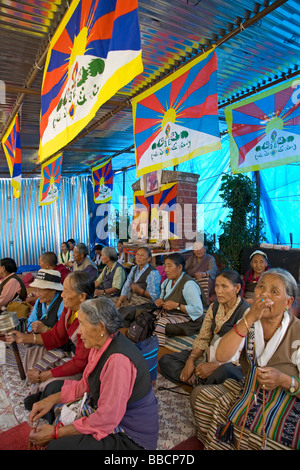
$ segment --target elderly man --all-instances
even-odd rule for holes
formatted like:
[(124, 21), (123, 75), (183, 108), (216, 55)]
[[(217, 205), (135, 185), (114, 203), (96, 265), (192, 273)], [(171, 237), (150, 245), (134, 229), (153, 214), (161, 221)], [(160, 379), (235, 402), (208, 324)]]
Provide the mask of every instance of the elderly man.
[(186, 265), (186, 272), (197, 281), (200, 286), (202, 292), (202, 296), (207, 298), (202, 298), (204, 306), (209, 304), (209, 299), (213, 292), (214, 286), (214, 280), (218, 270), (215, 259), (213, 256), (206, 253), (206, 248), (201, 241), (196, 241), (193, 246), (193, 255), (187, 260)]
[(74, 246), (74, 254), (73, 271), (84, 271), (88, 273), (90, 275), (91, 279), (95, 281), (98, 276), (98, 271), (97, 267), (94, 262), (92, 262), (88, 256), (88, 250), (85, 244), (84, 243), (80, 243)]

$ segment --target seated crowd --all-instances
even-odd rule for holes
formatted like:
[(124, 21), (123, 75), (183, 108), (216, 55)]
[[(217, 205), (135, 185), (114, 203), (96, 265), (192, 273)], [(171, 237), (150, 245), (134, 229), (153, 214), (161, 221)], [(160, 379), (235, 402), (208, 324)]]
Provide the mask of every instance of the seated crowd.
[[(177, 251), (165, 256), (163, 262), (164, 278), (152, 262), (151, 250), (143, 245), (136, 251), (134, 266), (124, 265), (124, 247), (121, 241), (116, 248), (96, 244), (94, 258), (89, 257), (87, 245), (70, 240), (62, 243), (59, 255), (49, 252), (41, 254), (39, 262), (41, 268), (27, 288), (17, 273), (16, 263), (10, 258), (0, 259), (0, 308), (8, 309), (11, 302), (32, 301), (31, 310), (26, 321), (26, 330), (18, 329), (3, 338), (7, 343), (27, 344), (23, 364), (31, 390), (24, 402), (25, 409), (30, 410), (30, 424), (38, 423), (42, 417), (48, 424), (37, 425), (30, 435), (30, 443), (49, 449), (94, 449), (113, 450), (156, 449), (158, 435), (158, 404), (152, 388), (148, 366), (142, 353), (126, 333), (144, 311), (151, 312), (153, 327), (149, 335), (157, 335), (161, 352), (157, 368), (165, 378), (191, 391), (190, 400), (197, 427), (197, 436), (206, 449), (222, 449), (299, 448), (300, 350), (299, 346), (300, 322), (290, 311), (297, 296), (297, 284), (291, 273), (279, 268), (270, 268), (265, 252), (256, 249), (250, 256), (249, 269), (243, 276), (230, 268), (219, 271), (214, 257), (206, 252), (206, 247), (200, 242), (194, 242), (192, 255), (186, 258)], [(168, 351), (168, 337), (190, 337), (192, 346), (177, 352)], [(68, 402), (76, 402), (82, 413), (75, 409), (72, 420), (66, 409)], [(290, 424), (277, 432), (273, 423), (284, 419)], [(113, 389), (114, 401), (109, 400)]]

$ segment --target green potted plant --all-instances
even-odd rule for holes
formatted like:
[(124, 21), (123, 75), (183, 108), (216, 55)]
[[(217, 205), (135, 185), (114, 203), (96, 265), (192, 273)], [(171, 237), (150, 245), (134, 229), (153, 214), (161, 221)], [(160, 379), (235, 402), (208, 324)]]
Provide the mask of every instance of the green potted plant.
[(242, 249), (246, 246), (256, 246), (265, 239), (262, 233), (264, 222), (259, 216), (260, 196), (259, 190), (249, 177), (241, 174), (235, 175), (224, 175), (221, 180), (220, 195), (223, 200), (223, 207), (229, 209), (229, 214), (226, 221), (219, 221), (223, 232), (219, 238), (219, 243), (220, 247), (219, 252), (225, 265), (239, 272), (240, 273)]

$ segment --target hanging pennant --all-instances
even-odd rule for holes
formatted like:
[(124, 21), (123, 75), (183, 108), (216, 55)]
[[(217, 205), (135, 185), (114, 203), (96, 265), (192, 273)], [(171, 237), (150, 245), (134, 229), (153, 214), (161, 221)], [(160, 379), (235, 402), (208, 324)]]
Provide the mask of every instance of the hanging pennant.
[(73, 0), (71, 5), (52, 39), (46, 61), (42, 87), (41, 103), (40, 138), (39, 162), (41, 162), (61, 149), (76, 137), (94, 117), (100, 106), (135, 77), (143, 71), (137, 0)]
[(48, 161), (41, 166), (41, 182), (39, 192), (39, 205), (47, 205), (51, 204), (58, 199), (59, 190), (61, 178), (61, 170), (63, 155), (59, 154)]
[(13, 198), (19, 198), (21, 194), (21, 146), (20, 137), (19, 120), (18, 115), (16, 115), (9, 127), (2, 140), (2, 144), (6, 157), (8, 165), (11, 178), (11, 185), (13, 188)]
[(98, 204), (101, 203), (105, 203), (111, 200), (112, 196), (113, 186), (113, 178), (112, 163), (110, 159), (108, 162), (99, 165), (92, 169), (92, 176), (94, 192), (94, 202)]
[(132, 100), (136, 159), (137, 176), (161, 169), (176, 165), (182, 162), (221, 148), (218, 118), (217, 71), (217, 57), (215, 51), (203, 55), (187, 64), (159, 83)]
[(240, 173), (254, 171), (300, 161), (300, 101), (299, 97), (300, 85), (299, 80), (291, 80), (272, 89), (238, 102), (225, 108), (225, 115), (229, 133), (231, 169), (232, 173)]

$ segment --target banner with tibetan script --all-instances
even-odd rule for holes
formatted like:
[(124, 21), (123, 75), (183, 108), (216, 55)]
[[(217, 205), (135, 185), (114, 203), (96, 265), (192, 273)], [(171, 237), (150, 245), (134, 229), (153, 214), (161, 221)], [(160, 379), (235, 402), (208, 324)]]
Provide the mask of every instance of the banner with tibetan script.
[(260, 170), (293, 162), (300, 161), (300, 80), (293, 79), (274, 88), (263, 92), (256, 96), (250, 97), (225, 108), (225, 115), (229, 133), (231, 169), (232, 173), (239, 173)]
[(112, 196), (113, 184), (113, 178), (112, 163), (110, 159), (108, 162), (99, 165), (92, 169), (92, 176), (94, 192), (94, 202), (99, 204), (100, 203), (105, 203), (111, 200)]
[(9, 127), (2, 140), (2, 144), (7, 161), (9, 169), (11, 180), (11, 185), (13, 189), (13, 198), (19, 198), (21, 194), (21, 176), (22, 178), (21, 169), (21, 146), (20, 137), (19, 120), (18, 115), (16, 115)]
[(77, 136), (80, 131), (92, 120), (100, 106), (135, 77), (143, 71), (137, 0), (73, 0), (66, 14), (51, 41), (45, 64), (41, 97), (40, 141), (39, 160), (41, 162), (58, 151)]
[(52, 203), (58, 199), (58, 196), (61, 178), (61, 169), (63, 156), (60, 154), (41, 165), (41, 182), (39, 192), (39, 205), (48, 205)]
[(137, 176), (161, 169), (176, 165), (182, 162), (221, 148), (218, 118), (217, 69), (217, 57), (214, 51), (200, 56), (132, 100)]

